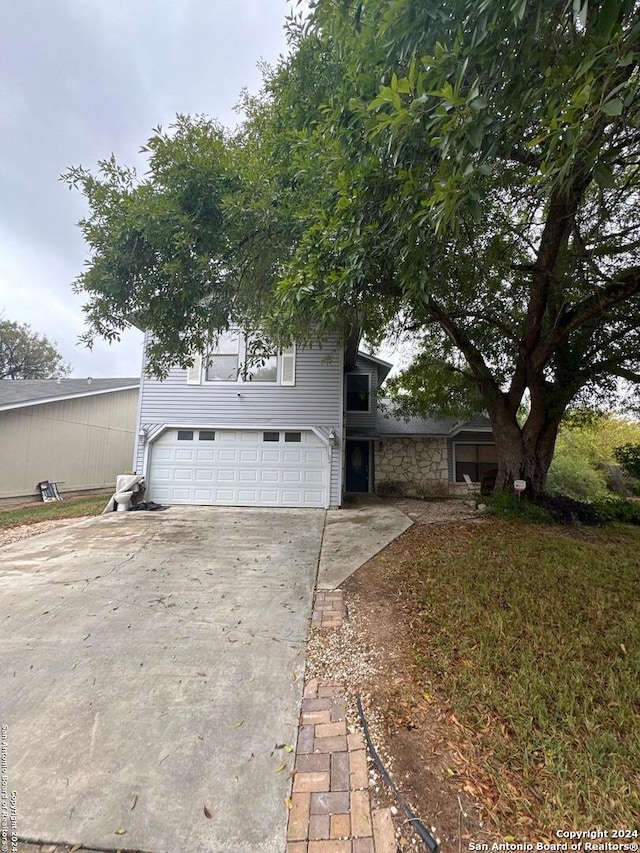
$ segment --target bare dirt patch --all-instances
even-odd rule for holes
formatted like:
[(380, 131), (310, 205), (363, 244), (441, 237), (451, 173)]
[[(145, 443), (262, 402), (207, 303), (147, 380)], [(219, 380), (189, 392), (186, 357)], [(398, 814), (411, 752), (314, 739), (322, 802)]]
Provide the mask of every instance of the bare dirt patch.
[[(401, 499), (390, 501), (413, 519), (415, 526), (361, 568), (343, 586), (348, 617), (342, 628), (313, 631), (309, 640), (306, 676), (342, 684), (346, 692), (348, 722), (354, 728), (361, 726), (355, 702), (361, 696), (371, 737), (384, 765), (407, 802), (429, 831), (439, 840), (443, 853), (469, 849), (470, 842), (499, 840), (489, 828), (486, 811), (492, 795), (488, 782), (475, 767), (455, 716), (420, 677), (414, 662), (411, 623), (416, 616), (391, 580), (393, 564), (414, 550), (422, 537), (436, 526), (453, 522), (475, 525), (484, 521), (466, 501), (426, 501)], [(414, 832), (396, 800), (370, 760), (370, 785), (374, 807), (394, 807), (398, 848), (403, 852), (427, 848)]]
[(448, 523), (454, 521), (477, 520), (481, 517), (475, 508), (475, 501), (470, 499), (428, 500), (422, 500), (406, 498), (398, 498), (387, 501), (407, 515), (417, 525)]
[(71, 517), (14, 526), (0, 531), (0, 547), (44, 533), (67, 525), (74, 524), (92, 517), (88, 516)]
[[(499, 839), (489, 827), (487, 809), (492, 799), (490, 784), (474, 765), (474, 758), (463, 738), (460, 724), (450, 709), (420, 677), (414, 664), (411, 623), (414, 614), (408, 611), (401, 593), (394, 590), (389, 580), (389, 570), (395, 559), (412, 547), (421, 528), (413, 528), (352, 576), (343, 587), (351, 622), (344, 632), (357, 635), (357, 645), (370, 664), (370, 672), (363, 666), (353, 668), (361, 677), (348, 688), (352, 695), (360, 692), (374, 743), (395, 784), (415, 813), (440, 842), (443, 853), (469, 849), (470, 842), (488, 842)], [(399, 850), (425, 849), (399, 810), (397, 817)], [(382, 781), (375, 778), (374, 795), (381, 805), (398, 805)]]

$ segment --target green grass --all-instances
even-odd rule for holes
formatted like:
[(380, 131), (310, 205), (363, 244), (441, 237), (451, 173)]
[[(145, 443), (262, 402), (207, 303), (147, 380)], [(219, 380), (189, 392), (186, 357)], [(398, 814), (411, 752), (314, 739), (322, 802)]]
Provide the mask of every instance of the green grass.
[(547, 524), (552, 522), (551, 515), (541, 507), (508, 491), (495, 491), (487, 500), (488, 511), (490, 515), (511, 520), (520, 520), (535, 524)]
[(60, 502), (44, 503), (36, 503), (15, 508), (0, 509), (0, 530), (19, 525), (36, 523), (42, 521), (93, 515), (99, 515), (106, 505), (109, 499), (109, 494), (90, 497), (64, 500)]
[(481, 526), (433, 529), (422, 545), (418, 559), (407, 559), (396, 579), (412, 599), (421, 618), (415, 656), (424, 679), (444, 698), (464, 725), (468, 742), (477, 748), (478, 760), (500, 790), (493, 818), (508, 829), (509, 822), (528, 824), (540, 832), (570, 826), (578, 828), (639, 826), (640, 813), (640, 529), (622, 526), (578, 535), (515, 521), (495, 520)]

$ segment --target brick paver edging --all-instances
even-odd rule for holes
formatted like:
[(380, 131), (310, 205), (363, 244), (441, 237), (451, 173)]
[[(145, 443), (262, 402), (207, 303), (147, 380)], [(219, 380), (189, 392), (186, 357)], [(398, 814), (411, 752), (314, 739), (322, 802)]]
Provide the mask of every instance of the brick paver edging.
[[(313, 678), (305, 684), (298, 737), (287, 836), (287, 853), (396, 853), (394, 826), (389, 809), (372, 810), (369, 796), (367, 759), (364, 741), (361, 734), (347, 732), (345, 701), (342, 688), (336, 685), (324, 684)], [(316, 628), (338, 627), (345, 617), (342, 591), (317, 591), (312, 622)]]
[(317, 590), (315, 594), (314, 604), (312, 616), (312, 626), (322, 628), (338, 627), (343, 623), (344, 617), (344, 605), (343, 594), (341, 590), (326, 591), (322, 590)]

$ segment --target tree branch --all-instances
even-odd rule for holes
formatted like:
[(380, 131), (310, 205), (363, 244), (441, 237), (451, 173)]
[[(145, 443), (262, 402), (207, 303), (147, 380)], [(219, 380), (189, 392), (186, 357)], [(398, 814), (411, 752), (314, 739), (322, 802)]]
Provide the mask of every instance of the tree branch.
[(534, 364), (536, 368), (540, 368), (547, 362), (554, 350), (562, 340), (567, 338), (572, 331), (605, 314), (606, 310), (614, 305), (621, 303), (640, 293), (640, 266), (625, 271), (618, 276), (616, 280), (606, 287), (599, 289), (588, 297), (562, 313), (541, 347), (536, 351)]
[(612, 282), (614, 280), (601, 270), (594, 261), (592, 256), (588, 251), (584, 242), (575, 216), (572, 216), (572, 222), (571, 231), (575, 242), (580, 251), (579, 257), (583, 258), (591, 270), (599, 280)]
[(491, 398), (497, 399), (501, 392), (499, 387), (484, 359), (480, 351), (472, 342), (463, 330), (454, 323), (453, 319), (431, 296), (427, 302), (427, 309), (438, 322), (449, 338), (459, 350), (463, 353), (473, 372), (475, 379), (486, 389), (487, 395)]
[(636, 383), (640, 383), (640, 374), (622, 367), (618, 367), (616, 368), (611, 368), (611, 372), (615, 375), (621, 378), (627, 379), (631, 381)]
[(465, 317), (478, 319), (493, 326), (501, 331), (514, 342), (519, 342), (520, 338), (505, 322), (501, 320), (495, 315), (489, 312), (483, 311), (457, 311), (448, 314), (451, 319), (460, 319)]

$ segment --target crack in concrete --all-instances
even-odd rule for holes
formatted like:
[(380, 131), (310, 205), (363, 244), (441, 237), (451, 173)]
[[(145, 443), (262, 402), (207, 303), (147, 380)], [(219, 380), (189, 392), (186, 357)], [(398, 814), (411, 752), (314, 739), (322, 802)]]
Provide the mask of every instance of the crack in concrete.
[[(276, 636), (271, 632), (254, 632), (249, 629), (240, 629), (235, 626), (200, 617), (194, 617), (188, 614), (173, 613), (168, 610), (168, 604), (162, 609), (153, 607), (151, 603), (141, 604), (131, 600), (127, 600), (111, 597), (107, 601), (121, 605), (132, 607), (145, 612), (149, 607), (157, 613), (181, 622), (189, 622), (190, 624), (207, 625), (220, 629), (223, 633), (227, 631), (227, 639), (231, 632), (238, 634), (242, 637), (280, 642), (296, 643), (303, 648), (307, 639), (299, 640), (292, 639), (291, 634)], [(87, 591), (86, 586), (81, 592), (100, 600), (105, 600), (104, 596)], [(307, 621), (310, 621), (311, 609), (310, 607)]]
[(83, 579), (86, 585), (83, 592), (85, 592), (89, 584), (94, 582), (94, 581), (106, 578), (141, 554), (157, 537), (155, 531), (150, 534), (138, 549), (115, 565), (103, 575), (97, 575), (91, 579), (87, 578)]

